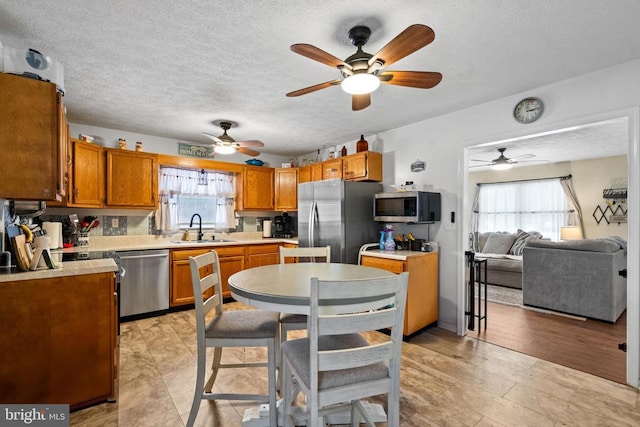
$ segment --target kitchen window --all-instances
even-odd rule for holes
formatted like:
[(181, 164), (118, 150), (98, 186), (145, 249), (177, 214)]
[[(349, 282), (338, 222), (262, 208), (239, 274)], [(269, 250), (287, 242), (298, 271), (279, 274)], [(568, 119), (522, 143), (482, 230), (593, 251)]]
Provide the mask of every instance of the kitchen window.
[(233, 175), (221, 172), (162, 167), (160, 171), (159, 182), (159, 206), (156, 212), (155, 223), (156, 230), (167, 231), (176, 231), (188, 228), (191, 217), (195, 212), (202, 216), (202, 227), (206, 229), (225, 230), (232, 228), (234, 222), (235, 188)]

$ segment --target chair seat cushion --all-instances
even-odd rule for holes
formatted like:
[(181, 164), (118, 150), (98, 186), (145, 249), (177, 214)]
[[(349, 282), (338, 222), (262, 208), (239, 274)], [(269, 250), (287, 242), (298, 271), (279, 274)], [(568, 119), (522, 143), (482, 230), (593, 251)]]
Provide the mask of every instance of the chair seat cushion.
[[(389, 370), (386, 363), (376, 363), (364, 367), (320, 372), (318, 380), (320, 390), (389, 377)], [(308, 338), (302, 338), (288, 341), (282, 344), (282, 353), (289, 361), (299, 376), (298, 380), (309, 386), (310, 382), (310, 351)], [(318, 345), (320, 350), (337, 350), (346, 348), (367, 346), (368, 342), (360, 334), (349, 334), (347, 335), (320, 336)]]
[(281, 313), (280, 316), (280, 322), (283, 323), (307, 323), (307, 315), (297, 314), (285, 313)]
[(279, 313), (275, 312), (260, 310), (238, 310), (236, 311), (224, 311), (217, 317), (211, 320), (207, 325), (205, 331), (205, 338), (268, 338), (277, 336), (279, 325)]

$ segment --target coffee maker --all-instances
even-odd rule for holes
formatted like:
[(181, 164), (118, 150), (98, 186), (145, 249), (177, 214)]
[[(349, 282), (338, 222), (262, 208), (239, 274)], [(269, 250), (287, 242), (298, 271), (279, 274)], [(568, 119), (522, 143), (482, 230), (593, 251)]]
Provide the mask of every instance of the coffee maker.
[(274, 237), (279, 238), (289, 238), (293, 237), (293, 230), (292, 219), (286, 211), (281, 215), (275, 216), (274, 221)]

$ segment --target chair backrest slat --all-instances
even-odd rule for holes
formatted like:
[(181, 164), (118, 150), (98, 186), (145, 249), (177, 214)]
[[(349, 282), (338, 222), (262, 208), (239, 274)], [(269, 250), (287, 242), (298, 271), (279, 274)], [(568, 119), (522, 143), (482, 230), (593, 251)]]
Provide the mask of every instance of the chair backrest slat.
[(393, 325), (396, 317), (395, 307), (377, 310), (369, 313), (357, 313), (349, 315), (345, 315), (323, 316), (318, 319), (318, 330), (320, 335), (336, 335), (352, 333), (359, 333), (364, 331), (377, 330), (383, 329)]
[[(324, 262), (329, 263), (331, 262), (330, 245), (325, 247), (300, 247), (294, 248), (280, 247), (280, 264), (285, 263), (286, 258), (298, 258), (298, 262)], [(320, 261), (316, 258), (320, 258), (323, 260)]]

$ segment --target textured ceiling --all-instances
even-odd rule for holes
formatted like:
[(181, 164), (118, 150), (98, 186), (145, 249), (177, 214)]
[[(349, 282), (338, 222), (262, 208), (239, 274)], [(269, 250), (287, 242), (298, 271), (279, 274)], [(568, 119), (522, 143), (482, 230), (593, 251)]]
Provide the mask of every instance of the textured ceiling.
[[(212, 122), (227, 119), (239, 124), (229, 132), (236, 140), (259, 139), (266, 143), (262, 152), (285, 156), (309, 153), (324, 144), (338, 144), (357, 140), (360, 134), (373, 134), (603, 68), (640, 58), (640, 1), (573, 0), (534, 2), (521, 0), (393, 1), (368, 0), (278, 1), (194, 1), (156, 0), (152, 1), (40, 0), (20, 1), (0, 0), (0, 41), (5, 47), (37, 49), (64, 65), (65, 101), (70, 122), (202, 143), (209, 141), (200, 132), (222, 133)], [(296, 98), (286, 98), (284, 93), (340, 77), (336, 70), (289, 51), (291, 43), (310, 43), (342, 59), (356, 51), (346, 38), (350, 27), (365, 23), (374, 31), (364, 50), (374, 53), (409, 25), (416, 23), (429, 25), (436, 33), (435, 42), (388, 67), (397, 70), (439, 71), (444, 79), (436, 88), (426, 90), (384, 85), (372, 94), (372, 106), (359, 112), (351, 111), (350, 97), (336, 86)]]
[[(488, 169), (483, 161), (495, 160), (500, 154), (497, 148), (506, 148), (505, 157), (515, 159), (514, 167), (530, 166), (538, 164), (553, 163), (623, 155), (627, 155), (629, 145), (628, 122), (627, 118), (619, 118), (546, 133), (532, 136), (487, 144), (481, 147), (475, 147), (469, 151), (470, 165), (473, 171), (479, 171)], [(516, 158), (522, 156), (521, 161)]]

